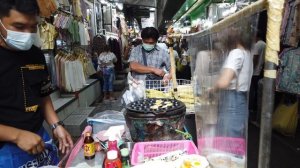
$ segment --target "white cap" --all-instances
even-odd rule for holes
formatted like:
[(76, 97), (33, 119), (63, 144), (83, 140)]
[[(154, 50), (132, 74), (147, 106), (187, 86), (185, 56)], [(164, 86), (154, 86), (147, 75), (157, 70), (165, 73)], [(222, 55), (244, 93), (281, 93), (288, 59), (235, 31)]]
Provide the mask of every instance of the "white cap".
[(112, 134), (114, 135), (110, 135), (108, 140), (111, 141), (116, 141), (117, 140), (116, 135)]
[(116, 150), (112, 150), (107, 152), (107, 157), (109, 160), (113, 160), (117, 159), (118, 155), (118, 152)]

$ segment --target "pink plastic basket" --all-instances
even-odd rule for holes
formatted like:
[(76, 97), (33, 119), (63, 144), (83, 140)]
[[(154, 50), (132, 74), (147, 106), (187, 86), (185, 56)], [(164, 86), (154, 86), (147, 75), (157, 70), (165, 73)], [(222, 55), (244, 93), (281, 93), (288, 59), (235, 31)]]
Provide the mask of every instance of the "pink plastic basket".
[(202, 154), (202, 151), (205, 149), (209, 148), (217, 150), (234, 154), (239, 155), (245, 155), (246, 151), (246, 143), (244, 139), (240, 138), (221, 137), (216, 137), (212, 138), (204, 138), (198, 139), (198, 143), (199, 153)]
[(139, 156), (143, 156), (145, 158), (151, 158), (155, 157), (160, 156), (167, 153), (178, 150), (183, 150), (187, 151), (188, 154), (198, 154), (198, 150), (193, 142), (188, 140), (183, 140), (181, 141), (164, 141), (144, 142), (140, 142), (135, 144), (132, 152), (131, 159), (131, 163), (132, 165), (136, 165), (139, 163), (138, 158)]

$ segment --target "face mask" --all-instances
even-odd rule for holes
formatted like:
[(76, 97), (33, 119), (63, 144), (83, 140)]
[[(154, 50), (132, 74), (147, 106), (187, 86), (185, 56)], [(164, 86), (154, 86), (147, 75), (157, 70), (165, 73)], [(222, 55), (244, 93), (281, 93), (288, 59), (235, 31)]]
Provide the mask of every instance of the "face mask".
[(143, 43), (143, 45), (142, 45), (145, 50), (149, 52), (150, 51), (152, 51), (155, 47), (155, 45)]
[(7, 35), (6, 40), (0, 32), (0, 34), (3, 39), (8, 46), (14, 49), (19, 50), (26, 51), (24, 50), (29, 50), (32, 46), (34, 42), (35, 37), (37, 36), (36, 33), (27, 33), (14, 31), (8, 30), (3, 24), (1, 20), (0, 22), (3, 27), (7, 32)]

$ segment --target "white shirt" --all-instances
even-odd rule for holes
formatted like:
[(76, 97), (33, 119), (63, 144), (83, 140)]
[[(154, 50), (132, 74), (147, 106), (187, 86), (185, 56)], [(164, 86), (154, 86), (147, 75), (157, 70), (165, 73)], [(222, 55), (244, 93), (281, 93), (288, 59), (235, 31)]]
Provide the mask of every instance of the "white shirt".
[(100, 70), (100, 68), (106, 67), (110, 68), (114, 68), (114, 63), (117, 62), (117, 58), (114, 53), (110, 52), (103, 52), (99, 55), (98, 60), (98, 70)]
[(240, 49), (235, 49), (231, 51), (230, 52), (223, 66), (223, 70), (225, 68), (232, 69), (235, 73), (236, 78), (232, 80), (228, 89), (231, 90), (243, 91), (244, 92), (249, 91), (251, 80), (251, 79), (253, 72), (253, 62), (252, 57), (249, 51), (244, 50)]
[(253, 76), (259, 76), (263, 68), (264, 59), (265, 51), (266, 43), (264, 41), (260, 40), (254, 45), (254, 48), (253, 55), (255, 55), (259, 57), (258, 60), (258, 65), (256, 66), (254, 66)]

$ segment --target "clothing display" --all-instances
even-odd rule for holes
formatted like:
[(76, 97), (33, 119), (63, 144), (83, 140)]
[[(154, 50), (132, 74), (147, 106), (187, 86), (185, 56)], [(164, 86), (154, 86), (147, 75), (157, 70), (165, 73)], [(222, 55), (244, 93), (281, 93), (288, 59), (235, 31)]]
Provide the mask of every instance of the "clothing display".
[(286, 3), (284, 16), (281, 28), (281, 38), (282, 44), (294, 47), (297, 47), (300, 39), (300, 0), (288, 0)]
[[(53, 23), (55, 27), (61, 29), (67, 29), (69, 34), (60, 34), (61, 38), (63, 39), (67, 39), (69, 38), (64, 36), (70, 36), (70, 38), (72, 41), (72, 43), (78, 43), (83, 46), (86, 46), (90, 44), (91, 38), (90, 40), (90, 35), (88, 31), (86, 23), (77, 20), (72, 16), (70, 16), (63, 13), (59, 13), (54, 19), (54, 21)], [(62, 33), (64, 32), (59, 32)]]
[(83, 87), (86, 83), (86, 78), (96, 72), (97, 71), (93, 70), (93, 65), (91, 61), (84, 53), (80, 53), (76, 52), (72, 53), (59, 52), (55, 57), (55, 61), (57, 74), (57, 79), (58, 85), (60, 89), (66, 92), (74, 92), (78, 91), (83, 88)]
[(119, 42), (121, 42), (118, 39), (114, 38), (109, 38), (107, 43), (108, 43), (109, 46), (111, 50), (111, 52), (113, 52), (117, 58), (117, 62), (115, 64), (115, 70), (117, 71), (121, 71), (123, 70), (122, 65), (122, 56), (121, 49), (120, 45), (121, 46)]
[(50, 16), (56, 12), (58, 8), (58, 4), (59, 5), (57, 1), (55, 0), (39, 0), (37, 1), (40, 11), (40, 16), (43, 17), (50, 18)]
[(291, 49), (286, 49), (281, 53), (280, 58), (280, 63), (277, 80), (277, 88), (278, 90), (290, 93), (296, 94), (300, 94), (300, 81), (299, 83), (300, 75), (300, 48), (289, 48)]
[(44, 21), (40, 24), (38, 26), (38, 30), (41, 42), (41, 49), (43, 50), (54, 49), (55, 41), (56, 38), (58, 34), (54, 26), (51, 24)]
[(56, 0), (59, 4), (61, 6), (70, 6), (69, 0)]
[(52, 86), (54, 89), (57, 85), (57, 83), (56, 70), (54, 56), (54, 51), (52, 50), (43, 50), (47, 66), (51, 80)]
[(81, 4), (81, 0), (72, 0), (73, 10), (74, 15), (78, 17), (82, 17), (83, 16), (82, 13)]
[(79, 31), (80, 41), (80, 45), (85, 46), (89, 45), (90, 42), (90, 38), (89, 33), (87, 29), (85, 24), (81, 22), (78, 22)]
[(0, 124), (1, 124), (29, 131), (36, 132), (41, 128), (44, 120), (44, 115), (41, 108), (41, 98), (48, 96), (52, 93), (51, 81), (47, 69), (47, 67), (43, 53), (36, 47), (32, 47), (30, 50), (17, 52), (5, 49), (0, 46), (0, 55), (1, 53), (0, 62), (0, 99)]

